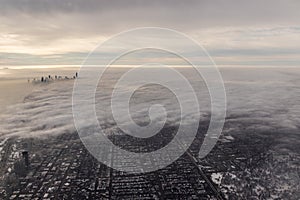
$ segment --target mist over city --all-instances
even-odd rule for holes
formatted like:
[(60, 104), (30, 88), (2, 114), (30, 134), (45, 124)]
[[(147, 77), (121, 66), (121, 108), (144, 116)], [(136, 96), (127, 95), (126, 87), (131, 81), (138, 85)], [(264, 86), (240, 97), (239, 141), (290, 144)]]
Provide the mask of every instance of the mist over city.
[(0, 0), (0, 122), (0, 199), (300, 199), (300, 193), (300, 50), (299, 1), (286, 1), (137, 1), (133, 0), (123, 1), (39, 1), (35, 0), (21, 1)]

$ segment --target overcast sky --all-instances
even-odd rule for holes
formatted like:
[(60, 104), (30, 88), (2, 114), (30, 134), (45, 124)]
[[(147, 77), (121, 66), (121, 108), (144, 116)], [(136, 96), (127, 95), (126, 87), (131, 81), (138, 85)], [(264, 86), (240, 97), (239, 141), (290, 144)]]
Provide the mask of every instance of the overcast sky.
[(254, 0), (250, 1), (234, 0), (216, 0), (198, 1), (167, 0), (163, 1), (153, 0), (122, 0), (116, 1), (90, 0), (0, 0), (0, 66), (15, 65), (80, 64), (88, 53), (100, 43), (119, 32), (138, 27), (153, 26), (173, 29), (184, 33), (196, 40), (207, 49), (218, 65), (227, 65), (296, 66), (300, 64), (300, 0)]

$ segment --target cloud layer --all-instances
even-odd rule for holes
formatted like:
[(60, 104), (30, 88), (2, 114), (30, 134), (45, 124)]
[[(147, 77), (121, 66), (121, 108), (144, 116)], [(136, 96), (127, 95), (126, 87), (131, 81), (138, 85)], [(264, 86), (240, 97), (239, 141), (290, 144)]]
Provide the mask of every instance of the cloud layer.
[[(278, 68), (250, 68), (246, 70), (237, 68), (222, 68), (221, 71), (225, 84), (227, 95), (228, 104), (227, 111), (227, 117), (225, 125), (224, 133), (242, 134), (248, 131), (261, 132), (269, 132), (298, 133), (300, 128), (300, 106), (299, 102), (300, 96), (299, 79), (300, 71), (296, 68), (289, 68), (289, 71)], [(22, 103), (9, 107), (6, 113), (1, 116), (1, 120), (0, 135), (5, 137), (14, 135), (23, 137), (34, 136), (52, 135), (75, 131), (72, 112), (72, 95), (73, 81), (61, 81), (56, 83), (36, 85), (33, 93), (26, 97), (24, 103)], [(174, 96), (170, 95), (161, 89), (152, 94), (153, 87), (145, 87), (140, 90), (134, 100), (132, 105), (135, 109), (132, 114), (134, 120), (138, 123), (142, 124), (148, 121), (147, 114), (149, 106), (154, 103), (163, 103), (169, 111), (170, 123), (178, 124), (178, 104), (170, 102), (170, 98), (174, 99)], [(189, 69), (184, 69), (183, 73), (189, 77), (196, 90), (197, 95), (200, 103), (200, 109), (203, 121), (208, 119), (206, 117), (209, 112), (209, 100), (203, 83), (198, 81), (198, 77)], [(112, 129), (116, 128), (110, 116), (104, 113), (108, 108), (109, 96), (104, 89), (104, 93), (96, 93), (96, 100), (100, 102), (97, 106), (97, 112), (99, 121), (107, 124), (107, 128)], [(108, 74), (105, 82), (105, 88), (112, 89), (113, 78), (123, 71), (115, 69)], [(185, 117), (193, 117), (194, 111), (190, 109), (190, 114)]]
[(67, 1), (47, 0), (39, 1), (35, 0), (19, 1), (0, 0), (0, 56), (2, 65), (49, 64), (80, 64), (88, 52), (92, 50), (95, 46), (109, 37), (122, 31), (138, 27), (155, 26), (174, 29), (187, 34), (205, 46), (221, 65), (233, 64), (248, 65), (272, 65), (276, 63), (282, 65), (299, 65), (299, 28), (300, 15), (298, 11), (300, 7), (299, 1), (294, 0), (284, 1), (274, 1), (270, 0), (258, 1), (237, 1), (233, 0), (225, 1), (220, 0), (214, 1), (169, 1), (139, 1), (135, 0), (123, 1), (105, 1), (83, 0)]

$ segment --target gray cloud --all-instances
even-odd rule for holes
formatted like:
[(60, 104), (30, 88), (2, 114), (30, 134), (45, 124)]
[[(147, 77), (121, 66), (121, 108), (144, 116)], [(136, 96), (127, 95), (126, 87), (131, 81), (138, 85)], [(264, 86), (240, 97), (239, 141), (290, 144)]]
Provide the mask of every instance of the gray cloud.
[(118, 1), (74, 0), (76, 1), (46, 0), (39, 1), (35, 0), (18, 1), (1, 0), (1, 12), (3, 17), (10, 21), (15, 19), (19, 26), (34, 25), (39, 27), (27, 27), (26, 30), (37, 29), (44, 26), (46, 31), (52, 24), (54, 29), (70, 29), (78, 34), (82, 31), (86, 33), (89, 32), (107, 34), (118, 31), (139, 26), (160, 26), (182, 30), (196, 30), (202, 27), (227, 26), (267, 24), (295, 24), (299, 23), (300, 16), (299, 12), (300, 2), (295, 0), (283, 1), (264, 0), (262, 1), (239, 1), (233, 0), (225, 1), (221, 0), (213, 1), (186, 1), (174, 0), (160, 1), (156, 0), (152, 1), (140, 1), (136, 0)]
[[(209, 49), (218, 51), (218, 55), (224, 56), (219, 52), (223, 49), (229, 49), (228, 54), (233, 54), (241, 49), (240, 54), (253, 53), (253, 47), (266, 49), (257, 52), (267, 52), (277, 44), (285, 51), (291, 51), (291, 45), (299, 46), (300, 41), (296, 39), (299, 35), (298, 27), (300, 20), (299, 8), (300, 2), (295, 0), (282, 1), (278, 0), (271, 0), (239, 1), (233, 0), (201, 1), (191, 0), (187, 1), (173, 0), (160, 1), (156, 0), (152, 1), (139, 0), (113, 1), (79, 0), (70, 1), (62, 0), (0, 0), (0, 53), (22, 53), (18, 56), (22, 58), (23, 54), (59, 54), (83, 52), (87, 53), (103, 40), (121, 31), (143, 26), (156, 26), (174, 29), (185, 33), (206, 44)], [(37, 59), (33, 61), (22, 60), (28, 64), (41, 62), (50, 63), (42, 59)], [(64, 58), (57, 63), (51, 61), (54, 65), (63, 63), (69, 58)], [(270, 36), (279, 36), (270, 39)], [(237, 47), (236, 43), (242, 45)], [(262, 47), (257, 47), (258, 43)], [(213, 30), (207, 32), (204, 30)]]
[[(162, 1), (156, 0), (152, 1), (140, 0), (111, 1), (107, 0), (71, 0), (19, 0), (13, 1), (5, 0), (1, 0), (1, 10), (7, 14), (19, 12), (31, 15), (46, 15), (60, 13), (66, 13), (70, 14), (75, 13), (85, 13), (89, 15), (94, 15), (91, 13), (97, 13), (103, 16), (103, 20), (110, 16), (110, 17), (114, 16), (117, 20), (120, 16), (119, 20), (137, 17), (136, 21), (143, 19), (160, 19), (161, 21), (183, 19), (194, 19), (193, 23), (204, 18), (205, 21), (241, 21), (248, 20), (254, 23), (265, 21), (280, 21), (284, 20), (291, 21), (295, 20), (299, 21), (299, 14), (298, 10), (300, 2), (296, 0), (280, 1), (267, 0), (259, 1), (260, 0), (251, 1), (223, 0), (211, 1), (187, 0), (189, 1), (171, 0)], [(108, 14), (106, 16), (102, 14)]]

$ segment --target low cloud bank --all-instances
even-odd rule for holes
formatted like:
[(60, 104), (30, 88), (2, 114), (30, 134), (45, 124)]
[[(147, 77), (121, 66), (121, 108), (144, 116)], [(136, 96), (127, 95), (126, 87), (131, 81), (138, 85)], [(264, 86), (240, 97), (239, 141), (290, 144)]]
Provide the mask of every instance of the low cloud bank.
[[(264, 132), (273, 132), (298, 133), (300, 128), (300, 78), (300, 70), (296, 68), (287, 70), (278, 68), (264, 69), (245, 69), (225, 68), (220, 70), (224, 79), (227, 95), (228, 106), (227, 111), (227, 117), (224, 129), (224, 133), (237, 134), (242, 134), (249, 131)], [(72, 97), (73, 81), (63, 81), (49, 84), (34, 85), (34, 91), (24, 99), (23, 103), (17, 104), (9, 107), (5, 113), (1, 115), (0, 134), (1, 137), (9, 137), (13, 136), (28, 137), (55, 135), (67, 132), (76, 132), (74, 124), (72, 112)], [(157, 96), (149, 101), (149, 97), (144, 97), (152, 87), (140, 89), (140, 97), (148, 101), (144, 104), (137, 104), (136, 108), (140, 111), (133, 114), (133, 120), (141, 119), (140, 124), (147, 122), (147, 106), (149, 102), (158, 100), (168, 107), (171, 119), (170, 122), (176, 124), (178, 121), (178, 103), (170, 104), (167, 97)], [(203, 120), (209, 112), (207, 98), (201, 98), (201, 91), (196, 91), (200, 102), (200, 108)], [(106, 128), (114, 128), (114, 123), (106, 119), (106, 115), (98, 115), (99, 121), (107, 121), (111, 126)], [(101, 101), (107, 101), (108, 97), (100, 93), (95, 96)], [(192, 79), (196, 77), (191, 76), (192, 82), (196, 89), (198, 82)], [(185, 117), (193, 117), (194, 113), (191, 109), (191, 115)], [(105, 107), (98, 107), (99, 111)], [(105, 106), (107, 104), (99, 104)]]

